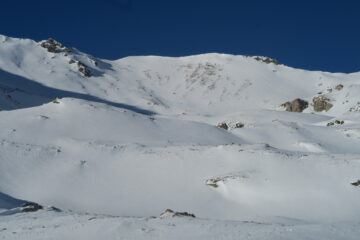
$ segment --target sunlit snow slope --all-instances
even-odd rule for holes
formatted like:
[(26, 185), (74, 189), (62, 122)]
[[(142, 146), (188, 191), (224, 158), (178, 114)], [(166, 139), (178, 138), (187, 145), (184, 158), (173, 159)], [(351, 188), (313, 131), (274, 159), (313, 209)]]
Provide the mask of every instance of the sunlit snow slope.
[[(1, 212), (20, 207), (23, 198), (47, 206), (51, 205), (81, 214), (85, 213), (140, 217), (157, 216), (167, 208), (195, 213), (197, 217), (209, 219), (194, 222), (193, 231), (205, 231), (203, 226), (218, 225), (212, 236), (221, 236), (222, 230), (232, 232), (227, 239), (237, 236), (235, 232), (258, 228), (265, 233), (253, 239), (279, 239), (276, 234), (271, 238), (267, 238), (266, 231), (286, 232), (286, 224), (296, 225), (297, 235), (287, 234), (285, 239), (301, 239), (310, 231), (321, 239), (350, 239), (359, 235), (359, 227), (342, 228), (360, 222), (360, 188), (355, 184), (360, 178), (360, 73), (349, 74), (308, 71), (292, 68), (265, 57), (236, 56), (221, 54), (208, 54), (176, 58), (151, 56), (143, 57), (129, 57), (114, 61), (98, 59), (73, 48), (68, 48), (53, 40), (38, 42), (26, 39), (16, 39), (0, 35), (0, 235), (5, 232), (8, 239), (18, 239), (7, 230), (12, 224), (28, 225), (27, 214), (1, 216)], [(287, 112), (282, 104), (297, 98), (307, 101), (308, 105), (303, 112)], [(146, 239), (147, 228), (156, 229), (162, 224), (154, 220), (148, 227), (143, 220), (118, 220), (140, 228), (145, 223), (144, 234), (137, 239)], [(59, 217), (59, 226), (66, 229), (62, 221), (74, 213), (42, 213), (38, 217), (42, 219)], [(260, 225), (242, 226), (240, 230), (231, 221), (257, 221)], [(331, 226), (335, 226), (336, 238), (324, 233), (332, 230)], [(154, 239), (173, 237), (165, 234), (153, 235)], [(325, 109), (321, 111), (315, 100), (320, 98)], [(83, 215), (76, 215), (73, 221), (83, 222)], [(114, 224), (114, 219), (110, 218), (102, 224)], [(269, 230), (261, 224), (276, 224)], [(29, 226), (23, 234), (34, 234)], [(189, 221), (178, 223), (186, 229)]]

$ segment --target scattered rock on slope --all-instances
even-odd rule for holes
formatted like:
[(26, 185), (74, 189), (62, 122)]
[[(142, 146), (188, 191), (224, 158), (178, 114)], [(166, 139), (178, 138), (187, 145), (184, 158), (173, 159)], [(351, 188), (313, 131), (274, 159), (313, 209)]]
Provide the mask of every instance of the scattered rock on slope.
[(285, 107), (286, 111), (293, 112), (303, 112), (308, 106), (308, 102), (299, 98), (296, 99), (290, 102), (287, 102), (281, 105), (283, 107)]
[(327, 123), (327, 126), (341, 125), (345, 123), (344, 122), (343, 120), (337, 120)]
[(81, 73), (86, 77), (91, 77), (93, 75), (91, 71), (88, 66), (83, 63), (82, 62), (71, 59), (69, 62), (69, 64), (72, 64), (76, 63), (76, 65), (80, 73)]
[(314, 109), (316, 112), (320, 112), (326, 110), (324, 111), (328, 111), (334, 106), (330, 103), (330, 99), (324, 95), (319, 95), (321, 96), (314, 97), (313, 100)]
[(349, 109), (349, 112), (360, 112), (360, 101), (358, 102), (353, 106)]
[(78, 60), (77, 65), (79, 72), (80, 72), (86, 77), (91, 77), (92, 75), (92, 73), (88, 67), (84, 64), (79, 61)]

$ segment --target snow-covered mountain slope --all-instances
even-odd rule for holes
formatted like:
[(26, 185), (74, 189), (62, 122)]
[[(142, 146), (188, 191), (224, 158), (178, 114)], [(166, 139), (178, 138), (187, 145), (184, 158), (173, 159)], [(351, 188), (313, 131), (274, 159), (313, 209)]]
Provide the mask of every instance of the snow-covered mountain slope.
[(316, 239), (339, 240), (337, 239), (358, 240), (359, 225), (352, 222), (343, 222), (336, 225), (323, 223), (311, 224), (307, 222), (299, 222), (289, 219), (279, 219), (278, 222), (269, 223), (265, 222), (243, 221), (224, 221), (204, 219), (180, 218), (161, 218), (149, 217), (143, 218), (106, 216), (106, 215), (59, 213), (42, 211), (37, 213), (23, 214), (19, 214), (12, 216), (0, 217), (0, 238), (9, 240), (28, 239), (46, 240), (51, 239), (57, 240), (70, 239), (80, 239), (95, 240), (102, 239), (106, 240), (121, 239), (148, 239), (160, 240), (175, 239), (173, 240), (188, 239), (207, 240), (212, 239), (216, 240), (221, 239), (256, 239), (279, 240)]
[[(359, 106), (357, 97), (360, 87), (358, 80), (360, 73), (348, 74), (335, 74), (320, 72), (312, 72), (264, 62), (258, 57), (237, 56), (221, 54), (208, 54), (179, 58), (157, 57), (153, 56), (145, 57), (130, 57), (111, 62), (104, 60), (97, 59), (73, 49), (54, 53), (43, 47), (38, 43), (31, 40), (15, 39), (1, 36), (0, 65), (2, 72), (2, 87), (14, 90), (7, 95), (18, 94), (31, 94), (48, 96), (85, 98), (89, 100), (107, 101), (119, 104), (125, 103), (161, 112), (185, 112), (206, 113), (212, 115), (216, 113), (226, 114), (245, 109), (264, 108), (273, 110), (286, 101), (301, 98), (310, 100), (319, 93), (325, 94), (331, 99), (334, 106), (330, 112), (339, 113), (358, 110)], [(342, 91), (333, 90), (339, 84), (343, 84)], [(84, 72), (88, 73), (91, 77), (84, 76)], [(28, 103), (20, 102), (19, 107)]]
[[(106, 231), (110, 234), (93, 234), (92, 239), (110, 239), (119, 231), (111, 229), (133, 226), (121, 239), (131, 236), (135, 239), (177, 239), (162, 226), (177, 225), (175, 232), (192, 231), (188, 238), (200, 239), (211, 235), (215, 239), (236, 239), (240, 231), (245, 231), (251, 239), (304, 239), (312, 234), (320, 239), (355, 239), (359, 235), (360, 209), (360, 137), (360, 73), (347, 74), (306, 71), (285, 66), (269, 58), (212, 54), (175, 58), (150, 56), (146, 57), (130, 57), (114, 61), (98, 59), (52, 40), (39, 42), (0, 36), (0, 207), (8, 213), (18, 213), (0, 217), (0, 236), (4, 233), (5, 239), (19, 239), (29, 236), (45, 239), (50, 236), (70, 238), (71, 234), (89, 239), (87, 232), (94, 223), (85, 219), (102, 214), (122, 216), (118, 218), (105, 217), (97, 231)], [(58, 213), (43, 210), (38, 213), (21, 213), (10, 209), (18, 209), (23, 203), (9, 196), (74, 211)], [(167, 208), (194, 213), (200, 220), (185, 218), (181, 220), (147, 220), (143, 217), (157, 216)], [(41, 231), (32, 225), (33, 216), (39, 219), (34, 225), (47, 225)], [(81, 226), (69, 232), (69, 223)], [(12, 229), (15, 224), (23, 230)], [(53, 218), (54, 224), (46, 222)]]

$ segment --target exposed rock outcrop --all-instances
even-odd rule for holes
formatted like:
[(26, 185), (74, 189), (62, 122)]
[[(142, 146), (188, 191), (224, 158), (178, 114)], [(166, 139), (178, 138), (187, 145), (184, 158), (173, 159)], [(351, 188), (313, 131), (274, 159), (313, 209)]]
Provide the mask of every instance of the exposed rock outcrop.
[(177, 212), (170, 209), (166, 209), (165, 212), (163, 212), (160, 216), (160, 218), (173, 217), (188, 217), (195, 218), (196, 216), (194, 214), (186, 212)]
[(281, 64), (278, 60), (267, 57), (262, 57), (256, 56), (258, 57), (254, 57), (255, 60), (263, 62), (267, 64), (271, 64), (270, 63), (277, 65), (281, 65)]
[(21, 211), (24, 212), (35, 212), (39, 210), (43, 209), (43, 206), (40, 205), (36, 203), (30, 202), (26, 203), (21, 206)]
[(330, 99), (324, 95), (319, 95), (321, 96), (314, 97), (313, 100), (314, 110), (317, 112), (325, 111), (329, 111), (333, 106), (334, 105), (330, 103)]
[(71, 49), (66, 47), (60, 43), (55, 40), (51, 38), (48, 39), (48, 40), (41, 42), (41, 44), (40, 45), (48, 50), (48, 52), (55, 53), (62, 53), (60, 52), (70, 53), (71, 51)]
[(290, 102), (287, 102), (281, 105), (281, 106), (285, 108), (286, 111), (293, 112), (303, 112), (308, 106), (308, 102), (299, 98), (296, 99)]

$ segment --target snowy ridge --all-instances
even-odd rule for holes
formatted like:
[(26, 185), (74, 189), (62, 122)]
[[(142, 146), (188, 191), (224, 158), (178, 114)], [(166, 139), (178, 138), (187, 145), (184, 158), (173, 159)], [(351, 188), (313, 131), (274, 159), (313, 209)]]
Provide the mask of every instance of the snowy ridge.
[[(219, 54), (206, 54), (176, 58), (152, 56), (129, 57), (113, 61), (99, 59), (51, 39), (39, 42), (0, 36), (0, 143), (0, 238), (7, 239), (68, 239), (77, 236), (81, 239), (127, 239), (183, 239), (187, 231), (186, 239), (237, 239), (241, 236), (251, 239), (355, 239), (359, 236), (360, 211), (360, 189), (356, 184), (360, 177), (360, 73), (345, 74), (295, 69), (268, 58)], [(16, 199), (24, 199), (46, 206), (56, 206), (64, 211), (56, 212), (44, 209), (31, 213), (16, 211), (24, 202)], [(167, 208), (182, 212), (194, 213), (197, 218), (157, 217)], [(291, 102), (297, 98), (307, 103), (302, 106), (287, 106), (301, 102)], [(302, 112), (290, 112), (286, 110), (299, 108)]]

